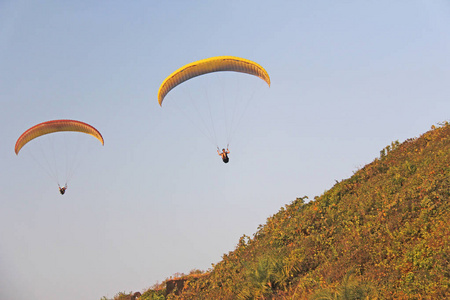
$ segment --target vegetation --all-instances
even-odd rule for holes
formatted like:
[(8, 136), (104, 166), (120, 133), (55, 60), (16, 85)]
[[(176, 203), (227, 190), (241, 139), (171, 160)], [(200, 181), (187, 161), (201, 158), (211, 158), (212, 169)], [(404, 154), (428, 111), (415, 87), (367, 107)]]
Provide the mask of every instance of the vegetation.
[(222, 260), (201, 276), (194, 274), (182, 276), (183, 282), (181, 290), (151, 289), (145, 291), (140, 299), (371, 299), (450, 299), (450, 162), (450, 125), (446, 123), (434, 128), (417, 139), (410, 139), (402, 143), (394, 142), (380, 152), (380, 157), (356, 172), (351, 178), (338, 182), (333, 188), (308, 203), (306, 197), (298, 198), (268, 219), (266, 224), (260, 225), (253, 237), (242, 236), (235, 250), (224, 255)]

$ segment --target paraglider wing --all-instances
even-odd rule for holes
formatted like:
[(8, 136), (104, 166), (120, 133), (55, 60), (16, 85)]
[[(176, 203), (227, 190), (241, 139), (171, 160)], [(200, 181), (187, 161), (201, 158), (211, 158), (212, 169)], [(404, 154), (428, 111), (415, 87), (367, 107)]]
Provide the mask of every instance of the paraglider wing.
[(175, 87), (185, 81), (195, 77), (209, 73), (221, 71), (231, 71), (245, 73), (256, 76), (262, 79), (270, 86), (270, 79), (268, 74), (264, 68), (255, 62), (242, 58), (230, 56), (219, 56), (197, 61), (186, 65), (175, 71), (164, 80), (159, 89), (158, 94), (158, 101), (161, 106), (165, 96)]
[(92, 126), (86, 123), (78, 121), (72, 120), (54, 120), (41, 123), (34, 126), (25, 131), (18, 139), (15, 146), (15, 152), (17, 156), (22, 147), (30, 141), (36, 138), (50, 133), (66, 131), (79, 132), (89, 134), (93, 136), (99, 140), (103, 146), (104, 141), (102, 136), (99, 131)]

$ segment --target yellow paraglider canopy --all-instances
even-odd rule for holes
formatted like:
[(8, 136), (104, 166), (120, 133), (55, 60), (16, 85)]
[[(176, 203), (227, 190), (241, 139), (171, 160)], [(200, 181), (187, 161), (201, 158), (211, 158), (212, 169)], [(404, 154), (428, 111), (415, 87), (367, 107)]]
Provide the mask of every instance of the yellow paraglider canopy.
[(160, 86), (158, 93), (158, 101), (161, 106), (165, 96), (176, 86), (192, 78), (209, 73), (223, 71), (231, 71), (245, 73), (256, 76), (262, 79), (270, 86), (270, 77), (264, 68), (255, 62), (242, 58), (230, 56), (218, 56), (197, 61), (186, 65), (180, 68), (167, 77)]

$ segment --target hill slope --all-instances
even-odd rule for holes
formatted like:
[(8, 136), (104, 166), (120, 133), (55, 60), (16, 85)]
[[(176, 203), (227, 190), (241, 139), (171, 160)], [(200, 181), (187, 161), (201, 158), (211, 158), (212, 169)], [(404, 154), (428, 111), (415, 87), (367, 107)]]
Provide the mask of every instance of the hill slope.
[(245, 236), (241, 238), (235, 250), (224, 255), (222, 260), (202, 276), (188, 275), (176, 280), (166, 280), (167, 285), (178, 287), (167, 290), (164, 286), (144, 292), (140, 299), (350, 299), (439, 299), (450, 298), (450, 127), (447, 122), (441, 127), (435, 128), (416, 139), (410, 139), (401, 144), (393, 143), (381, 151), (381, 156), (355, 173), (351, 178), (339, 182), (331, 189), (308, 203), (300, 197), (268, 219), (266, 225), (260, 226), (252, 238)]

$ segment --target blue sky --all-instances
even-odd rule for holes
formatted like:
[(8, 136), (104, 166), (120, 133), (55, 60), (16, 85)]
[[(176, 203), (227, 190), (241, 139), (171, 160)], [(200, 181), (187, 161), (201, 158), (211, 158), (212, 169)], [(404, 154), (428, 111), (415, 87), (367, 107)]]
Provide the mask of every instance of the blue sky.
[[(252, 235), (267, 218), (297, 197), (308, 196), (311, 200), (378, 156), (380, 150), (393, 141), (419, 136), (434, 124), (450, 119), (450, 4), (446, 1), (210, 1), (51, 1), (2, 0), (0, 4), (0, 167), (0, 299), (100, 299), (103, 295), (111, 298), (119, 291), (140, 291), (176, 273), (208, 268), (234, 247), (243, 234)], [(256, 92), (231, 144), (230, 164), (223, 164), (211, 144), (192, 123), (169, 105), (184, 97), (184, 87), (179, 86), (161, 109), (157, 102), (157, 91), (164, 78), (182, 65), (201, 59), (220, 55), (234, 55), (252, 60), (263, 66), (271, 76), (271, 88), (240, 75), (242, 85), (256, 86)], [(34, 146), (28, 144), (17, 157), (13, 150), (16, 140), (27, 128), (44, 121), (63, 118), (74, 119), (90, 123), (102, 132), (106, 145), (89, 145), (65, 195), (59, 195), (56, 184), (30, 156)], [(203, 79), (193, 80), (193, 86), (201, 85)]]

